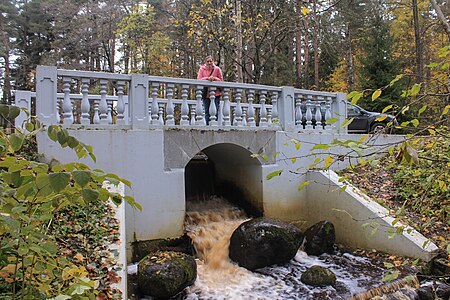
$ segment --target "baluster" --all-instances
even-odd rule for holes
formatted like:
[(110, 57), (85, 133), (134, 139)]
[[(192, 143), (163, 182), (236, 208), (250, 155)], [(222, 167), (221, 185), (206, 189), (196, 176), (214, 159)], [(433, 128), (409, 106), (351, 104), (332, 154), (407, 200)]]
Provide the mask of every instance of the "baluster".
[(306, 124), (305, 129), (309, 130), (313, 129), (312, 120), (312, 95), (307, 95), (306, 106)]
[(248, 108), (247, 112), (248, 124), (250, 127), (256, 127), (256, 125), (254, 117), (254, 110), (253, 106), (254, 94), (254, 90), (250, 90), (249, 89), (247, 98), (248, 100)]
[(168, 100), (166, 108), (166, 125), (175, 125), (174, 116), (174, 110), (173, 99), (173, 94), (174, 84), (167, 84), (167, 98)]
[(223, 125), (227, 127), (231, 126), (230, 115), (230, 106), (229, 95), (230, 89), (228, 88), (224, 88), (223, 97), (224, 101), (223, 110)]
[(242, 107), (243, 111), (242, 118), (242, 124), (243, 126), (247, 126), (248, 124), (247, 119), (247, 115), (248, 107)]
[(117, 111), (117, 119), (116, 123), (119, 125), (124, 125), (125, 123), (125, 118), (124, 114), (125, 108), (123, 97), (124, 93), (125, 81), (118, 81), (117, 84), (117, 93), (118, 97), (116, 109)]
[(278, 98), (278, 92), (273, 92), (271, 97), (272, 103), (272, 117), (273, 123), (277, 123), (279, 122), (278, 117), (278, 110), (277, 106)]
[(196, 126), (196, 107), (195, 105), (191, 105), (190, 108), (191, 114), (190, 125), (194, 126), (195, 124)]
[(271, 127), (273, 125), (272, 120), (272, 108), (268, 107), (267, 110), (267, 121), (268, 127)]
[(72, 124), (79, 123), (79, 116), (77, 112), (77, 108), (76, 104), (75, 99), (71, 99), (72, 113)]
[(204, 113), (204, 109), (202, 99), (202, 93), (203, 87), (201, 86), (197, 86), (196, 89), (196, 101), (197, 99), (196, 106), (196, 125), (206, 125), (206, 122)]
[(163, 104), (162, 105), (158, 107), (157, 112), (158, 110), (158, 124), (156, 125), (160, 125), (163, 126), (164, 124), (164, 116), (163, 118), (164, 113), (164, 109)]
[(268, 126), (267, 121), (267, 114), (266, 103), (267, 91), (261, 91), (260, 96), (260, 103), (261, 107), (260, 108), (260, 119), (259, 126), (262, 127), (266, 127)]
[(108, 107), (106, 98), (107, 90), (107, 84), (108, 80), (102, 79), (100, 81), (100, 96), (101, 94), (99, 108), (100, 124), (108, 124)]
[(94, 102), (94, 109), (93, 124), (100, 124), (99, 109), (99, 101), (100, 101), (99, 99), (95, 99)]
[(112, 100), (107, 100), (108, 112), (108, 124), (113, 124), (113, 115), (112, 117), (113, 111), (113, 105)]
[(153, 82), (151, 83), (151, 87), (152, 93), (151, 91), (152, 96), (151, 111), (151, 124), (154, 125), (160, 125), (159, 116), (159, 110), (158, 97), (159, 83), (155, 82)]
[(69, 77), (63, 77), (63, 90), (64, 94), (63, 105), (63, 124), (68, 125), (73, 124), (73, 114), (72, 105), (70, 97), (70, 92), (71, 78)]
[(320, 99), (318, 96), (317, 99), (315, 106), (315, 120), (316, 122), (315, 129), (319, 130), (323, 130), (322, 117), (321, 108), (321, 104)]
[(80, 123), (83, 124), (90, 124), (90, 116), (89, 112), (90, 110), (90, 106), (88, 96), (90, 79), (88, 78), (82, 78), (82, 83), (81, 90), (82, 94), (81, 111), (81, 119)]
[(235, 126), (239, 127), (242, 126), (243, 126), (243, 112), (241, 104), (242, 90), (243, 89), (236, 89), (235, 97), (236, 99), (235, 118)]
[(297, 129), (301, 130), (303, 127), (302, 123), (303, 119), (302, 106), (301, 108), (302, 102), (302, 96), (301, 94), (297, 94), (295, 98), (295, 122)]
[(60, 116), (62, 104), (61, 103), (61, 99), (58, 98), (56, 104), (56, 124), (60, 124), (61, 120), (61, 117)]
[(182, 89), (181, 93), (182, 99), (181, 112), (181, 116), (180, 125), (183, 126), (188, 126), (189, 124), (189, 115), (188, 117), (189, 111), (189, 107), (187, 102), (189, 85), (182, 85)]
[(210, 87), (209, 90), (210, 107), (209, 108), (210, 120), (209, 124), (212, 126), (216, 126), (218, 125), (217, 116), (216, 117), (217, 110), (215, 102), (215, 93), (216, 87)]
[(325, 115), (325, 124), (324, 129), (327, 130), (331, 130), (332, 128), (331, 124), (328, 124), (327, 121), (331, 119), (332, 116), (331, 112), (331, 108), (332, 98), (331, 96), (327, 96), (326, 98), (326, 102), (325, 104), (326, 108)]

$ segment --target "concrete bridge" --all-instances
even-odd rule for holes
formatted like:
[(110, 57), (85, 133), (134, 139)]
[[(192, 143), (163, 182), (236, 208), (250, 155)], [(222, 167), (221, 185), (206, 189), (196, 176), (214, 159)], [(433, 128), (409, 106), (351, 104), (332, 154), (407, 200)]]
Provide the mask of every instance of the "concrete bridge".
[[(343, 185), (332, 171), (308, 171), (320, 168), (330, 152), (337, 154), (354, 154), (353, 146), (328, 149), (323, 145), (332, 143), (335, 139), (363, 141), (367, 153), (401, 140), (401, 136), (381, 135), (365, 137), (361, 135), (349, 135), (344, 124), (346, 113), (345, 94), (313, 91), (282, 87), (149, 76), (141, 74), (130, 75), (83, 71), (61, 70), (53, 67), (39, 66), (36, 73), (36, 93), (16, 91), (16, 105), (29, 106), (32, 101), (36, 101), (36, 115), (45, 126), (61, 124), (80, 140), (92, 146), (97, 157), (96, 168), (115, 173), (131, 181), (134, 187), (125, 190), (126, 194), (133, 196), (143, 207), (142, 213), (126, 206), (126, 222), (127, 248), (134, 241), (181, 236), (183, 232), (186, 202), (200, 195), (218, 194), (233, 200), (253, 215), (262, 215), (299, 223), (304, 228), (322, 219), (328, 219), (336, 225), (338, 241), (352, 247), (378, 249), (402, 255), (429, 258), (436, 247), (430, 243), (422, 249), (424, 238), (413, 231), (387, 240), (389, 228), (394, 227), (385, 209), (349, 188), (343, 192), (338, 192)], [(38, 135), (38, 150), (48, 160), (55, 158), (62, 162), (76, 161), (75, 154), (54, 144), (43, 133)], [(213, 101), (215, 88), (223, 89), (218, 119), (212, 117), (210, 125), (206, 126), (202, 104), (201, 95), (204, 86), (210, 87), (210, 97)], [(371, 228), (360, 226), (372, 219), (379, 224), (379, 231), (370, 237)], [(330, 168), (336, 170), (347, 166), (351, 159), (333, 162)], [(277, 171), (283, 173), (269, 180), (265, 177)], [(215, 116), (216, 108), (211, 104), (210, 115)], [(311, 183), (303, 189), (297, 188), (304, 182)], [(94, 163), (86, 159), (86, 163), (94, 168)]]

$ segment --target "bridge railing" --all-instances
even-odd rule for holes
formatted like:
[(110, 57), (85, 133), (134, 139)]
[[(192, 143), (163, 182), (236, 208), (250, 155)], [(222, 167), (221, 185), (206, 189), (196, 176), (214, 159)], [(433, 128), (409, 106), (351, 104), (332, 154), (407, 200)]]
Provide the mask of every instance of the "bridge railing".
[[(225, 82), (213, 82), (191, 79), (151, 76), (143, 74), (135, 74), (131, 75), (71, 70), (62, 70), (55, 67), (39, 66), (37, 70), (36, 83), (36, 114), (42, 123), (48, 125), (54, 124), (77, 125), (100, 128), (127, 127), (138, 129), (157, 127), (193, 127), (206, 126), (202, 97), (203, 88), (208, 88), (208, 95), (211, 101), (210, 110), (211, 120), (208, 127), (235, 128), (260, 128), (278, 130), (342, 131), (339, 125), (345, 113), (341, 101), (346, 96), (342, 94), (312, 91), (283, 87)], [(216, 109), (214, 101), (217, 88), (221, 90), (220, 107)], [(337, 119), (333, 126), (329, 124), (332, 119)]]

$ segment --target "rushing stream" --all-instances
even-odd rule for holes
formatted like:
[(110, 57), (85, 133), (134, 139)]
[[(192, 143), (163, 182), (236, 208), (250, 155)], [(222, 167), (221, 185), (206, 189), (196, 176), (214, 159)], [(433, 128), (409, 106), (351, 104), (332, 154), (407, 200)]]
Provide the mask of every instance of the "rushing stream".
[[(193, 202), (187, 204), (186, 230), (193, 241), (197, 254), (198, 277), (194, 285), (185, 290), (184, 299), (343, 299), (347, 299), (355, 294), (363, 292), (370, 288), (381, 284), (381, 279), (385, 271), (380, 264), (367, 258), (355, 256), (348, 253), (336, 253), (332, 255), (310, 256), (300, 250), (289, 264), (258, 269), (257, 272), (252, 272), (230, 261), (228, 257), (228, 250), (229, 240), (234, 230), (243, 222), (248, 219), (243, 211), (231, 205), (221, 198), (213, 198), (209, 201)], [(337, 282), (335, 287), (311, 287), (304, 284), (300, 281), (301, 274), (312, 265), (320, 265), (328, 268), (336, 274)]]

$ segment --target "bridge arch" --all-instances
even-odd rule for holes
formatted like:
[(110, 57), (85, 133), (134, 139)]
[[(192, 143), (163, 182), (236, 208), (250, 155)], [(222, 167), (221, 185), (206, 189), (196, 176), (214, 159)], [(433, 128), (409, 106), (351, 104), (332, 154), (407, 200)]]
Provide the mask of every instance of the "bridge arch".
[(231, 143), (219, 143), (207, 147), (193, 157), (187, 164), (185, 168), (185, 183), (186, 201), (197, 201), (209, 198), (212, 195), (221, 196), (243, 209), (250, 215), (255, 216), (259, 216), (263, 215), (262, 174), (262, 163), (256, 158), (251, 157), (252, 152), (242, 146)]

